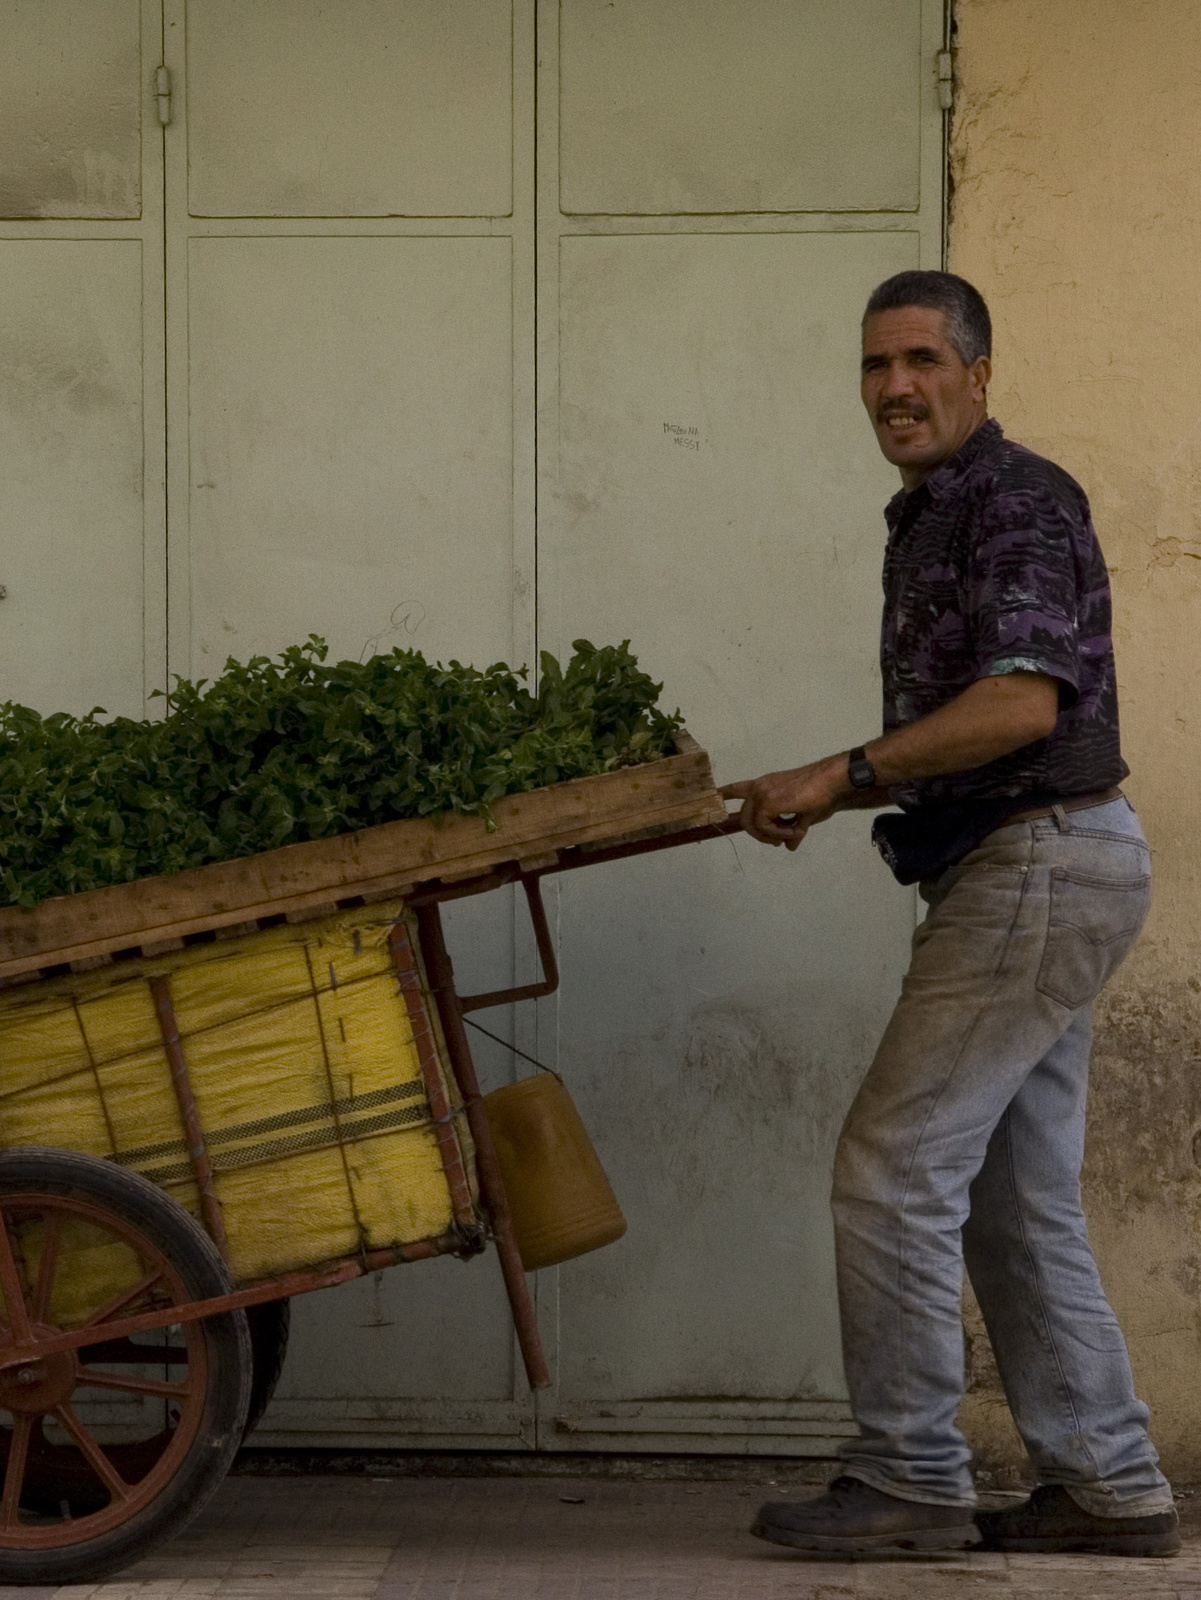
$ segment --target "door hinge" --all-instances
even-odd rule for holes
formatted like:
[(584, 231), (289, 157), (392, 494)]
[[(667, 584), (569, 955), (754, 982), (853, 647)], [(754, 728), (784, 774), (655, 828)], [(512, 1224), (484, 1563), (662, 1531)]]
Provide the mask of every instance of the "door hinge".
[(171, 100), (171, 79), (169, 69), (164, 65), (159, 65), (155, 75), (155, 97), (157, 105), (158, 119), (161, 126), (165, 127), (170, 124), (172, 115)]
[(936, 69), (939, 103), (942, 111), (952, 110), (954, 91), (954, 68), (952, 51), (948, 49), (937, 52), (936, 58)]

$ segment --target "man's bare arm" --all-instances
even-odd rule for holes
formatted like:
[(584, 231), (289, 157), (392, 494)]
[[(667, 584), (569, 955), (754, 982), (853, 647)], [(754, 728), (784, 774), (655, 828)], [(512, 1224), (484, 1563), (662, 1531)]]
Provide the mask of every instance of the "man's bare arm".
[[(812, 825), (843, 809), (876, 808), (888, 804), (887, 788), (896, 783), (979, 767), (1051, 733), (1058, 714), (1058, 685), (1054, 677), (1020, 672), (980, 679), (950, 703), (920, 720), (866, 744), (866, 755), (874, 766), (880, 787), (870, 791), (856, 790), (847, 777), (847, 752), (841, 752), (804, 767), (768, 774), (754, 781), (725, 785), (723, 795), (743, 800), (742, 819), (744, 829), (762, 842), (796, 848)], [(787, 825), (776, 820), (788, 816)]]

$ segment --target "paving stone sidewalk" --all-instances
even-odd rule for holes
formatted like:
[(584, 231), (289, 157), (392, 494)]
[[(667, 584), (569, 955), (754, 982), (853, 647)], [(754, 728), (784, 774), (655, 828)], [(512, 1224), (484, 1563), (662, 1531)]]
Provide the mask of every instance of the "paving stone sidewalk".
[(745, 1530), (758, 1501), (806, 1492), (768, 1488), (761, 1480), (695, 1483), (546, 1478), (373, 1480), (346, 1476), (309, 1478), (230, 1477), (207, 1512), (187, 1532), (114, 1581), (57, 1588), (0, 1587), (3, 1600), (432, 1600), (973, 1600), (1108, 1600), (1201, 1600), (1201, 1526), (1181, 1556), (1169, 1561), (980, 1555), (957, 1559), (855, 1564), (811, 1563), (753, 1539)]

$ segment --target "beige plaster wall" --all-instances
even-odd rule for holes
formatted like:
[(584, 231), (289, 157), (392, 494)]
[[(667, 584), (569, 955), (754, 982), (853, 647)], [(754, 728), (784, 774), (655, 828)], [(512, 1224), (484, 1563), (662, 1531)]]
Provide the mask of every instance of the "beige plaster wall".
[[(1113, 577), (1125, 752), (1133, 772), (1126, 789), (1139, 809), (1154, 851), (1157, 902), (1144, 938), (1099, 1009), (1085, 1199), (1103, 1276), (1127, 1331), (1139, 1390), (1153, 1409), (1153, 1431), (1170, 1472), (1201, 1479), (1201, 896), (1201, 5), (1195, 0), (956, 0), (958, 90), (953, 122), (950, 266), (979, 285), (991, 305), (996, 332), (993, 408), (1010, 435), (1059, 461), (1085, 485)], [(975, 1380), (963, 1416), (975, 1444), (999, 1463), (1016, 1462), (1019, 1450), (979, 1339), (969, 1326)]]

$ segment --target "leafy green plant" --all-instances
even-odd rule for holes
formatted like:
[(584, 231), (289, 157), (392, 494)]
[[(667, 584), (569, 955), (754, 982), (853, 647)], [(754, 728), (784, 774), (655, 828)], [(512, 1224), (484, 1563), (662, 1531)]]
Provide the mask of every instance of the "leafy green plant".
[(681, 719), (656, 708), (661, 687), (640, 670), (627, 644), (599, 648), (579, 639), (566, 669), (544, 652), (537, 692), (529, 691), (524, 669), (431, 664), (416, 650), (395, 650), (367, 661), (326, 664), (326, 644), (315, 635), (278, 657), (229, 662), (215, 682), (176, 680), (163, 720), (105, 719), (100, 707), (84, 718), (40, 714), (13, 702), (0, 706), (0, 903), (32, 907), (45, 898), (245, 855), (401, 818), (442, 812), (477, 813), (493, 828), (491, 806), (500, 796), (649, 760), (669, 752)]

